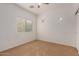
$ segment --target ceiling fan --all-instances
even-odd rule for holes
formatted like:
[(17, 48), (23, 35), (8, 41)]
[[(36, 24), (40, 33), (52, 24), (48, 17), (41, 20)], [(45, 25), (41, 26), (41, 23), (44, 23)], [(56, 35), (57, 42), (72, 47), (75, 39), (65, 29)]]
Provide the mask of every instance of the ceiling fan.
[[(49, 5), (49, 3), (38, 3), (37, 6), (37, 8), (40, 8), (42, 4)], [(35, 6), (34, 5), (30, 5), (30, 8), (35, 8)]]

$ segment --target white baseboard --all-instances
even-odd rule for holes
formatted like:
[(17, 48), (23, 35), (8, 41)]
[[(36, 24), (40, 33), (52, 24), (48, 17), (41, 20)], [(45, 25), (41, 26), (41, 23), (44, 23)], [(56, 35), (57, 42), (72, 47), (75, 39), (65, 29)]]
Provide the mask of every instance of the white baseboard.
[(52, 43), (56, 43), (68, 46), (71, 46), (76, 48), (76, 46), (74, 44), (62, 42), (56, 41), (51, 41), (39, 39), (37, 40), (47, 41)]
[(0, 49), (0, 52), (13, 48), (14, 48), (21, 45), (29, 42), (34, 40), (36, 39), (33, 39), (28, 41), (17, 43), (19, 44), (15, 44), (9, 47), (2, 49)]

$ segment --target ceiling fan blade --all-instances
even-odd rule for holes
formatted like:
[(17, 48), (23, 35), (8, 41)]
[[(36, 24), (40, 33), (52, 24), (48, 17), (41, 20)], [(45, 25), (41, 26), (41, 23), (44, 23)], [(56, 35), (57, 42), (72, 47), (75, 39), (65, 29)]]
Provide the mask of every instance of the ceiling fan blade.
[(47, 4), (48, 5), (50, 3), (44, 3), (42, 4)]
[(30, 8), (34, 8), (34, 6), (32, 5), (29, 6)]

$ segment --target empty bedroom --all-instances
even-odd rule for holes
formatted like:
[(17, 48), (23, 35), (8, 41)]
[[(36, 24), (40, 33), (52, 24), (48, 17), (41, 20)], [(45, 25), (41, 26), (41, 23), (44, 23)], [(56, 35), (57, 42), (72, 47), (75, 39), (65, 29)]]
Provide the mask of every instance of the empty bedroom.
[(79, 54), (79, 43), (78, 45), (79, 41), (79, 4), (77, 3), (0, 3), (0, 56), (78, 56)]

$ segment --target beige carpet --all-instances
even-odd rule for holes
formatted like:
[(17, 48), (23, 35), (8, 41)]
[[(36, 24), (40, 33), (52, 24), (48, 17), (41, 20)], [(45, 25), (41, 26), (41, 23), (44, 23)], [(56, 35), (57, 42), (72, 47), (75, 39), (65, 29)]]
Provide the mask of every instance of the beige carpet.
[(64, 56), (77, 55), (78, 54), (77, 51), (78, 53), (77, 49), (72, 47), (58, 44), (47, 42), (45, 41), (36, 40), (32, 41), (23, 45), (10, 49), (0, 53), (0, 55), (7, 55), (20, 56)]

